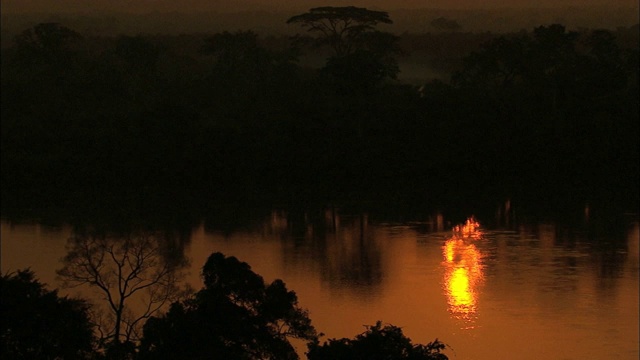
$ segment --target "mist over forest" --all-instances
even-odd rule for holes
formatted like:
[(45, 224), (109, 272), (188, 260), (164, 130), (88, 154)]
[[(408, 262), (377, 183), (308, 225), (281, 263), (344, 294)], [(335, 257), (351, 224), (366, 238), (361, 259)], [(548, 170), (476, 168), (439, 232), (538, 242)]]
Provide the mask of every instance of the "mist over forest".
[[(191, 0), (177, 2), (168, 0), (116, 1), (94, 1), (66, 0), (53, 2), (45, 0), (7, 0), (2, 3), (1, 47), (11, 46), (14, 37), (24, 30), (39, 23), (52, 22), (63, 24), (87, 36), (151, 35), (210, 34), (226, 31), (252, 31), (264, 37), (288, 37), (300, 32), (298, 28), (286, 25), (285, 20), (314, 6), (361, 6), (388, 12), (394, 23), (380, 25), (381, 30), (408, 37), (417, 34), (440, 34), (444, 32), (455, 32), (454, 37), (469, 36), (478, 38), (474, 46), (478, 45), (492, 33), (509, 33), (529, 30), (540, 25), (556, 23), (562, 24), (570, 30), (632, 28), (638, 24), (638, 5), (636, 1), (621, 0), (617, 1), (589, 0), (531, 2), (527, 0), (512, 1), (508, 5), (500, 1), (467, 2), (463, 0), (451, 1), (422, 1), (416, 0), (398, 1), (307, 1), (303, 2), (288, 0), (273, 1), (259, 0), (236, 1), (229, 3), (219, 1)], [(459, 47), (455, 58), (448, 56), (449, 62), (436, 64), (423, 60), (435, 54), (457, 52), (451, 47), (460, 46), (460, 41), (449, 42), (444, 42), (428, 49), (422, 47), (412, 48), (400, 59), (401, 69), (399, 79), (413, 83), (431, 79), (446, 80), (452, 70), (457, 69), (461, 57), (476, 47)], [(435, 27), (430, 23), (439, 17), (457, 22), (460, 27), (452, 31)], [(327, 56), (301, 59), (307, 65), (320, 66)]]

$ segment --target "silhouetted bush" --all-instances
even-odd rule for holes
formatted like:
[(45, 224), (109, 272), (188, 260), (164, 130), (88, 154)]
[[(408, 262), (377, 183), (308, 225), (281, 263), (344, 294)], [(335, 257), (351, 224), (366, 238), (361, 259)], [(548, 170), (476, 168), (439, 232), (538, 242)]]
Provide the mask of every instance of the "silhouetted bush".
[(27, 269), (0, 276), (0, 316), (2, 320), (0, 324), (0, 353), (4, 359), (88, 359), (92, 357), (94, 343), (93, 326), (89, 314), (89, 305), (82, 300), (58, 296), (57, 290), (46, 290), (45, 285), (36, 280), (33, 272)]
[(383, 325), (379, 320), (375, 325), (367, 326), (367, 330), (353, 339), (331, 339), (321, 345), (317, 342), (309, 345), (308, 360), (404, 360), (448, 360), (447, 356), (441, 353), (446, 345), (436, 340), (425, 345), (419, 344), (412, 344), (411, 340), (404, 335), (401, 328), (391, 325)]

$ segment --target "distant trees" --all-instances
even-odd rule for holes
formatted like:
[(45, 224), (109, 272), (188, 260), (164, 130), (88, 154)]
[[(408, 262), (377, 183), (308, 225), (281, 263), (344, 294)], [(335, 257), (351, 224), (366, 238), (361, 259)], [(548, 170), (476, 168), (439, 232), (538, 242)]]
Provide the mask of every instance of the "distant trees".
[(366, 41), (367, 45), (347, 55), (333, 57), (328, 60), (323, 71), (337, 78), (346, 80), (351, 84), (358, 84), (370, 87), (381, 82), (386, 79), (396, 79), (400, 69), (395, 56), (402, 52), (397, 44), (398, 37), (392, 34), (383, 32), (373, 32), (363, 36)]
[(79, 45), (83, 38), (79, 33), (64, 26), (58, 23), (40, 23), (33, 27), (24, 31), (15, 38), (18, 59), (24, 64), (43, 65), (52, 63), (58, 66), (73, 61), (73, 54), (79, 50)]
[(26, 269), (0, 276), (0, 345), (0, 355), (6, 359), (89, 359), (93, 351), (94, 341), (93, 329), (94, 325), (90, 318), (89, 304), (82, 300), (59, 296), (57, 290), (47, 290), (44, 285), (37, 280), (31, 270)]
[(119, 37), (116, 41), (114, 52), (121, 59), (129, 66), (134, 73), (141, 74), (151, 73), (155, 72), (161, 51), (158, 46), (141, 36), (128, 36), (124, 35)]
[(291, 24), (298, 24), (309, 31), (318, 35), (311, 42), (316, 46), (329, 46), (333, 51), (333, 56), (328, 60), (324, 70), (331, 75), (359, 84), (376, 83), (388, 77), (394, 79), (398, 73), (399, 69), (395, 56), (402, 52), (397, 44), (398, 37), (392, 34), (376, 30), (376, 26), (381, 23), (386, 24), (393, 23), (387, 12), (370, 10), (363, 8), (349, 6), (347, 7), (326, 7), (312, 8), (309, 12), (291, 17), (286, 23)]
[(101, 343), (107, 350), (122, 351), (123, 344), (131, 347), (141, 336), (140, 330), (147, 319), (181, 296), (182, 264), (175, 261), (168, 261), (163, 251), (163, 244), (156, 234), (148, 232), (129, 234), (124, 236), (110, 235), (88, 231), (75, 233), (68, 243), (68, 254), (62, 259), (63, 267), (57, 272), (66, 287), (89, 286), (102, 296), (106, 303), (106, 314), (95, 310), (95, 319)]
[(521, 80), (525, 58), (525, 53), (528, 40), (517, 37), (510, 38), (504, 37), (498, 37), (483, 44), (480, 51), (469, 54), (464, 60), (464, 67), (462, 71), (454, 75), (454, 83), (460, 86), (476, 86), (492, 88), (500, 88), (511, 85), (515, 82)]
[(435, 19), (430, 22), (430, 26), (437, 30), (442, 31), (446, 31), (453, 32), (458, 30), (462, 28), (461, 27), (460, 25), (456, 20), (444, 18), (445, 17), (440, 17)]
[(465, 57), (463, 70), (454, 75), (454, 83), (461, 86), (471, 85), (492, 88), (518, 85), (525, 83), (529, 85), (554, 91), (563, 89), (574, 90), (577, 85), (593, 87), (595, 83), (582, 83), (598, 72), (605, 72), (618, 89), (625, 88), (626, 76), (622, 75), (626, 66), (625, 56), (618, 47), (612, 34), (605, 30), (596, 30), (582, 36), (576, 32), (566, 30), (564, 26), (558, 24), (536, 27), (532, 34), (519, 34), (515, 36), (501, 36), (484, 43), (480, 50)]
[[(532, 32), (499, 37), (485, 43), (480, 49), (464, 58), (462, 70), (453, 75), (452, 82), (461, 98), (465, 98), (469, 108), (485, 108), (484, 114), (492, 114), (485, 120), (480, 120), (482, 114), (474, 115), (475, 121), (469, 125), (484, 124), (493, 150), (510, 156), (503, 156), (503, 167), (520, 168), (519, 173), (532, 172), (527, 178), (534, 179), (543, 173), (562, 180), (557, 184), (567, 184), (565, 190), (556, 190), (563, 193), (579, 190), (584, 193), (597, 193), (605, 181), (613, 181), (609, 173), (623, 171), (604, 159), (621, 157), (629, 159), (638, 157), (637, 144), (638, 122), (632, 119), (631, 113), (637, 114), (637, 101), (631, 99), (638, 96), (633, 73), (637, 73), (637, 65), (629, 66), (629, 60), (634, 58), (634, 51), (621, 52), (613, 35), (607, 30), (577, 32), (568, 30), (561, 24), (535, 27)], [(617, 179), (637, 178), (637, 169)], [(529, 159), (527, 166), (522, 166), (524, 159)], [(614, 144), (604, 139), (617, 139)], [(548, 186), (558, 189), (563, 186)]]
[(356, 359), (379, 360), (446, 360), (449, 358), (440, 352), (447, 346), (440, 341), (436, 340), (425, 345), (421, 344), (412, 344), (411, 340), (404, 335), (401, 328), (391, 325), (384, 325), (379, 321), (374, 325), (366, 326), (367, 330), (353, 339), (331, 339), (321, 345), (317, 342), (309, 345), (308, 360), (352, 360)]
[[(298, 69), (296, 52), (285, 49), (268, 49), (262, 45), (258, 35), (252, 31), (238, 31), (233, 33), (225, 31), (206, 38), (205, 42), (201, 48), (201, 53), (213, 60), (210, 78), (210, 91), (216, 101), (222, 104), (217, 110), (222, 112), (222, 116), (226, 118), (235, 119), (236, 125), (251, 118), (251, 125), (259, 127), (265, 119), (261, 119), (262, 115), (266, 112), (281, 112), (282, 99), (288, 97), (295, 81)], [(275, 108), (271, 111), (266, 110)]]
[(374, 31), (377, 24), (381, 23), (392, 24), (391, 20), (386, 12), (370, 10), (363, 8), (350, 6), (346, 7), (324, 7), (312, 8), (309, 12), (294, 16), (287, 20), (287, 24), (298, 24), (308, 29), (309, 32), (317, 33), (318, 37), (314, 40), (316, 45), (329, 45), (333, 50), (335, 56), (340, 57), (351, 54), (366, 45), (366, 39), (367, 33)]
[[(396, 35), (380, 30), (392, 20), (386, 12), (350, 7), (322, 7), (290, 18), (289, 23), (307, 30), (309, 43), (327, 48), (329, 56), (319, 67), (297, 62), (300, 49), (285, 36), (263, 38), (250, 31), (222, 32), (210, 35), (151, 35), (82, 38), (78, 33), (59, 24), (39, 24), (17, 36), (13, 45), (2, 47), (1, 174), (3, 198), (11, 203), (64, 204), (95, 206), (93, 198), (142, 204), (146, 201), (183, 197), (207, 207), (209, 198), (247, 199), (304, 198), (315, 193), (319, 198), (353, 196), (354, 187), (373, 198), (400, 189), (439, 195), (427, 190), (450, 180), (440, 175), (463, 157), (486, 176), (485, 184), (500, 184), (493, 179), (502, 175), (519, 178), (525, 171), (543, 173), (521, 159), (538, 162), (537, 169), (560, 171), (580, 167), (604, 173), (636, 174), (638, 60), (637, 27), (612, 31), (587, 29), (576, 34), (558, 23), (512, 34), (434, 32)], [(418, 77), (444, 76), (458, 70), (451, 82), (429, 83), (420, 92), (413, 84), (390, 81), (400, 72), (399, 59), (404, 49), (420, 52), (420, 62), (428, 63)], [(548, 160), (556, 160), (561, 146), (569, 164), (548, 165)], [(574, 176), (603, 189), (593, 177), (584, 173)], [(594, 156), (618, 159), (595, 167)], [(628, 179), (622, 175), (608, 178)], [(438, 74), (429, 73), (438, 66)]]
[(627, 64), (626, 56), (618, 47), (612, 34), (605, 30), (598, 30), (582, 35), (576, 32), (566, 30), (564, 26), (558, 24), (536, 27), (532, 34), (519, 34), (515, 36), (501, 36), (489, 41), (482, 46), (480, 50), (465, 57), (463, 69), (453, 75), (453, 83), (458, 87), (470, 89), (475, 88), (486, 94), (492, 94), (504, 101), (505, 96), (512, 99), (526, 94), (531, 98), (525, 106), (534, 106), (547, 109), (547, 113), (556, 117), (562, 117), (583, 107), (580, 103), (589, 106), (594, 104), (589, 102), (607, 93), (612, 95), (626, 89), (632, 71)]
[(248, 264), (240, 261), (234, 257), (227, 257), (220, 253), (213, 253), (208, 259), (201, 271), (205, 287), (187, 300), (173, 303), (169, 312), (162, 316), (150, 318), (145, 325), (140, 354), (143, 359), (208, 358), (245, 359), (297, 359), (298, 357), (289, 339), (294, 338), (309, 342), (315, 341), (317, 336), (306, 311), (298, 306), (297, 297), (293, 291), (289, 291), (281, 280), (276, 280), (270, 284), (266, 284), (261, 276), (253, 272)]

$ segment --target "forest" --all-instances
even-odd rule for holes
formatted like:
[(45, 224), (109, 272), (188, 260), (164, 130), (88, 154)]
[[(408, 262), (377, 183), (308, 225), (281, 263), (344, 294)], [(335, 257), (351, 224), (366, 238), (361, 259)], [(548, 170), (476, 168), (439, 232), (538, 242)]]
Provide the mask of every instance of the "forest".
[[(291, 202), (366, 201), (399, 202), (484, 201), (500, 195), (521, 199), (547, 199), (555, 205), (569, 200), (635, 206), (638, 200), (638, 27), (601, 30), (570, 31), (560, 24), (542, 25), (528, 31), (498, 35), (454, 32), (397, 35), (377, 30), (375, 20), (342, 40), (343, 52), (319, 32), (310, 32), (297, 22), (301, 34), (293, 37), (262, 37), (251, 31), (221, 32), (214, 34), (98, 37), (86, 36), (58, 23), (43, 23), (22, 31), (2, 53), (2, 212), (12, 207), (62, 207), (81, 204), (152, 203), (168, 200), (206, 206), (209, 202)], [(399, 80), (402, 60), (412, 51), (421, 55), (421, 61), (448, 75), (424, 79), (420, 84)]]

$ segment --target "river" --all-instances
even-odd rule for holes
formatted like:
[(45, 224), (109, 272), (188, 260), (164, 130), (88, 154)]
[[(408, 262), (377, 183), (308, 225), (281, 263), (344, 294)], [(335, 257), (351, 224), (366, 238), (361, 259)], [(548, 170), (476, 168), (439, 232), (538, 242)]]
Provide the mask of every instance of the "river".
[[(298, 296), (300, 305), (308, 309), (313, 323), (327, 338), (353, 337), (378, 320), (398, 326), (415, 342), (425, 343), (438, 339), (448, 345), (445, 353), (452, 359), (477, 360), (500, 359), (637, 359), (639, 355), (639, 228), (637, 215), (620, 215), (615, 223), (593, 225), (586, 211), (581, 221), (568, 224), (552, 221), (520, 221), (498, 214), (499, 219), (470, 218), (466, 221), (453, 222), (438, 212), (420, 218), (388, 219), (328, 207), (320, 216), (293, 215), (283, 210), (275, 210), (245, 226), (224, 229), (205, 220), (191, 227), (183, 239), (185, 256), (191, 261), (188, 282), (197, 289), (202, 286), (198, 272), (210, 253), (218, 251), (246, 262), (269, 282), (280, 277)], [(46, 225), (38, 221), (18, 222), (4, 219), (1, 224), (2, 273), (30, 266), (39, 278), (51, 287), (60, 287), (54, 271), (59, 268), (72, 227), (64, 224)]]

